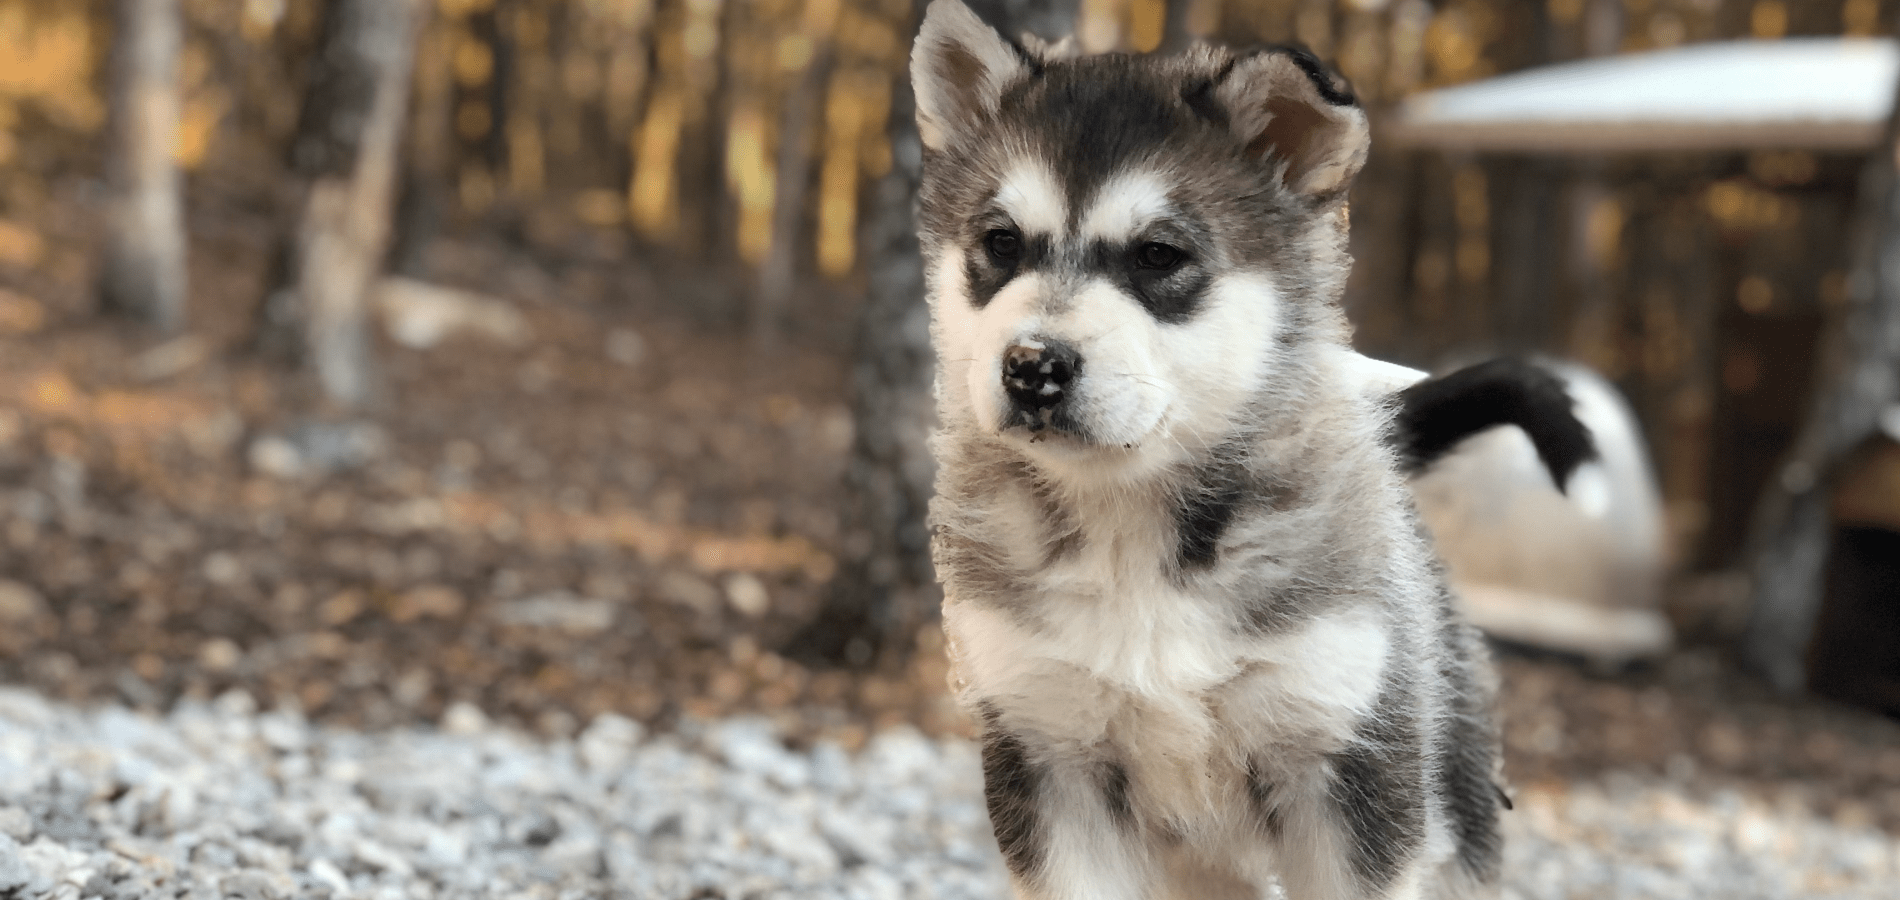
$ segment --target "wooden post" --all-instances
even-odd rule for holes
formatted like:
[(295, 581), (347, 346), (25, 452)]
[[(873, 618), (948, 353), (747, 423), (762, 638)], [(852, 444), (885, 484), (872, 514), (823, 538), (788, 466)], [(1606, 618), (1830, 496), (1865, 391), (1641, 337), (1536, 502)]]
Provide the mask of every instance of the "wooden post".
[(1900, 148), (1900, 109), (1897, 105), (1880, 148), (1871, 156), (1862, 175), (1853, 260), (1845, 302), (1824, 327), (1813, 398), (1794, 447), (1758, 502), (1747, 554), (1752, 582), (1752, 614), (1742, 649), (1748, 663), (1784, 691), (1804, 688), (1806, 650), (1822, 601), (1823, 573), (1832, 526), (1828, 504), (1829, 490), (1848, 454), (1876, 431), (1881, 414), (1900, 400), (1900, 179), (1895, 172)]
[(111, 121), (107, 157), (108, 229), (100, 287), (102, 308), (172, 332), (184, 326), (186, 315), (186, 237), (180, 176), (172, 154), (181, 114), (177, 73), (183, 30), (177, 0), (118, 0), (111, 66)]

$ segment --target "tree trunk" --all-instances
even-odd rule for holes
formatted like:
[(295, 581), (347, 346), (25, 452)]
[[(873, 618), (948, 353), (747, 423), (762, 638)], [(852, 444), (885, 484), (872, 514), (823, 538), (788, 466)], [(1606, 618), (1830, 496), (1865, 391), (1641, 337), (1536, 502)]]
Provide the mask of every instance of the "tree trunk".
[(118, 0), (111, 68), (111, 124), (107, 159), (109, 192), (108, 232), (100, 287), (102, 308), (172, 332), (183, 326), (186, 314), (186, 243), (180, 176), (172, 155), (180, 116), (177, 72), (182, 38), (182, 25), (177, 0)]
[(454, 181), (454, 116), (456, 87), (453, 78), (454, 42), (446, 19), (436, 19), (418, 31), (414, 81), (404, 168), (389, 256), (390, 269), (401, 275), (425, 279), (429, 274), (427, 249), (440, 231), (450, 207), (450, 188)]
[(816, 135), (824, 121), (824, 100), (831, 70), (832, 48), (822, 35), (811, 35), (815, 52), (787, 98), (781, 119), (776, 177), (774, 185), (772, 233), (766, 259), (760, 264), (752, 314), (752, 335), (755, 345), (763, 349), (775, 344), (781, 327), (781, 318), (797, 283), (801, 227), (806, 222)]
[(1166, 0), (1163, 40), (1159, 49), (1163, 52), (1176, 52), (1196, 43), (1213, 38), (1219, 22), (1220, 0)]
[[(922, 152), (914, 124), (912, 96), (907, 86), (895, 93), (891, 121), (893, 170), (880, 184), (860, 238), (869, 271), (868, 296), (860, 318), (852, 383), (855, 438), (846, 478), (844, 545), (839, 570), (821, 613), (789, 642), (785, 652), (811, 664), (861, 666), (877, 663), (901, 667), (912, 651), (919, 629), (937, 616), (940, 593), (930, 561), (925, 513), (936, 473), (927, 443), (935, 422), (932, 388), (936, 365), (929, 343), (929, 313), (924, 300), (924, 278), (913, 218)], [(1028, 29), (1046, 37), (1065, 35), (1074, 22), (1076, 0), (980, 0), (969, 5), (1011, 36)], [(918, 2), (911, 22), (920, 21), (923, 3)]]
[(266, 303), (266, 342), (292, 349), (303, 363), (312, 368), (327, 398), (343, 406), (361, 406), (373, 395), (369, 294), (385, 258), (398, 171), (400, 146), (413, 66), (414, 43), (422, 5), (420, 0), (338, 0), (327, 8), (323, 37), (307, 91), (292, 158), (293, 167), (310, 179), (300, 220), (285, 250), (285, 279)]
[(1758, 504), (1748, 552), (1752, 577), (1752, 618), (1742, 646), (1746, 661), (1782, 690), (1791, 691), (1804, 687), (1806, 650), (1822, 600), (1823, 572), (1832, 526), (1828, 503), (1831, 487), (1846, 456), (1876, 431), (1882, 412), (1900, 400), (1900, 177), (1896, 177), (1896, 152), (1900, 152), (1900, 109), (1897, 105), (1881, 148), (1871, 155), (1862, 176), (1853, 260), (1846, 301), (1827, 324), (1808, 415), (1790, 453)]

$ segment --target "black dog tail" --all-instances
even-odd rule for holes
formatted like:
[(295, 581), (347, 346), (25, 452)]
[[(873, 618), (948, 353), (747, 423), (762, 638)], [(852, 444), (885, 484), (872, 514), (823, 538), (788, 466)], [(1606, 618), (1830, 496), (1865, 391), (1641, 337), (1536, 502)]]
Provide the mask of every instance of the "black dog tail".
[(1408, 474), (1419, 472), (1452, 451), (1463, 439), (1499, 425), (1516, 425), (1528, 435), (1556, 485), (1563, 490), (1575, 469), (1598, 455), (1590, 430), (1575, 416), (1574, 403), (1563, 380), (1549, 370), (1522, 359), (1502, 357), (1420, 381), (1398, 393), (1398, 409), (1389, 438)]

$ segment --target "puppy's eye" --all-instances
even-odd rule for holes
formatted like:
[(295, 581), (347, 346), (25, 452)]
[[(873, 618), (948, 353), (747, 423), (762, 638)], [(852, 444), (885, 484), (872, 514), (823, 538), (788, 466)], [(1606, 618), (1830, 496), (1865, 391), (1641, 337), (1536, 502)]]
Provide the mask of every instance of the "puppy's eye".
[(1021, 238), (1013, 232), (1002, 229), (988, 231), (984, 237), (984, 245), (992, 260), (1000, 265), (1012, 265), (1020, 258), (1023, 248)]
[(1158, 242), (1147, 242), (1136, 249), (1135, 260), (1139, 268), (1165, 272), (1178, 267), (1186, 258), (1186, 254), (1178, 248)]

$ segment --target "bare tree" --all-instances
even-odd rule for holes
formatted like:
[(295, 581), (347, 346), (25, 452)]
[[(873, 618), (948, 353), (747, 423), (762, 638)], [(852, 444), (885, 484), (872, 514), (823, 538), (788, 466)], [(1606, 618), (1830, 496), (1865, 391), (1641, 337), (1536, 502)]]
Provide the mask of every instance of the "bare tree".
[(420, 0), (336, 0), (326, 7), (322, 38), (311, 71), (292, 152), (292, 167), (309, 181), (301, 216), (284, 251), (283, 281), (265, 302), (262, 343), (288, 350), (312, 368), (327, 397), (344, 406), (357, 406), (369, 400), (374, 386), (369, 327), (369, 292), (382, 268), (391, 229), (392, 208), (400, 167), (399, 151), (413, 69), (416, 34), (424, 6)]
[(108, 229), (100, 288), (102, 306), (107, 312), (129, 316), (170, 332), (183, 326), (186, 315), (186, 243), (180, 175), (172, 155), (178, 129), (180, 107), (177, 71), (182, 41), (182, 24), (177, 0), (117, 0), (116, 33), (111, 59), (111, 101), (107, 177), (109, 191)]
[(816, 138), (824, 117), (823, 103), (832, 66), (833, 51), (826, 36), (807, 28), (807, 38), (815, 49), (787, 98), (782, 112), (774, 196), (772, 235), (767, 255), (759, 268), (752, 313), (752, 334), (755, 344), (763, 347), (775, 344), (781, 324), (780, 319), (790, 299), (797, 279), (797, 260), (801, 243), (797, 238), (806, 219)]
[[(894, 99), (891, 133), (894, 166), (877, 188), (861, 237), (867, 260), (869, 289), (860, 320), (852, 382), (855, 439), (846, 475), (845, 538), (839, 571), (820, 614), (789, 641), (786, 652), (809, 663), (837, 665), (900, 664), (911, 653), (918, 630), (936, 616), (940, 595), (929, 556), (925, 511), (933, 491), (934, 465), (926, 442), (936, 421), (931, 389), (935, 363), (929, 344), (929, 315), (924, 300), (924, 277), (913, 217), (923, 150), (913, 120), (913, 100), (907, 86)], [(1009, 35), (1029, 31), (1046, 37), (1067, 35), (1075, 20), (1076, 0), (978, 0), (969, 6)], [(920, 21), (923, 3), (918, 2), (911, 22)]]
[(1747, 661), (1783, 691), (1804, 687), (1806, 652), (1822, 600), (1824, 572), (1832, 526), (1828, 499), (1843, 462), (1877, 429), (1882, 412), (1900, 401), (1900, 178), (1896, 172), (1896, 152), (1900, 152), (1900, 109), (1897, 105), (1880, 148), (1871, 155), (1862, 174), (1853, 261), (1846, 301), (1827, 323), (1807, 417), (1790, 454), (1765, 489), (1752, 524), (1748, 556), (1752, 577), (1752, 618), (1742, 646)]

